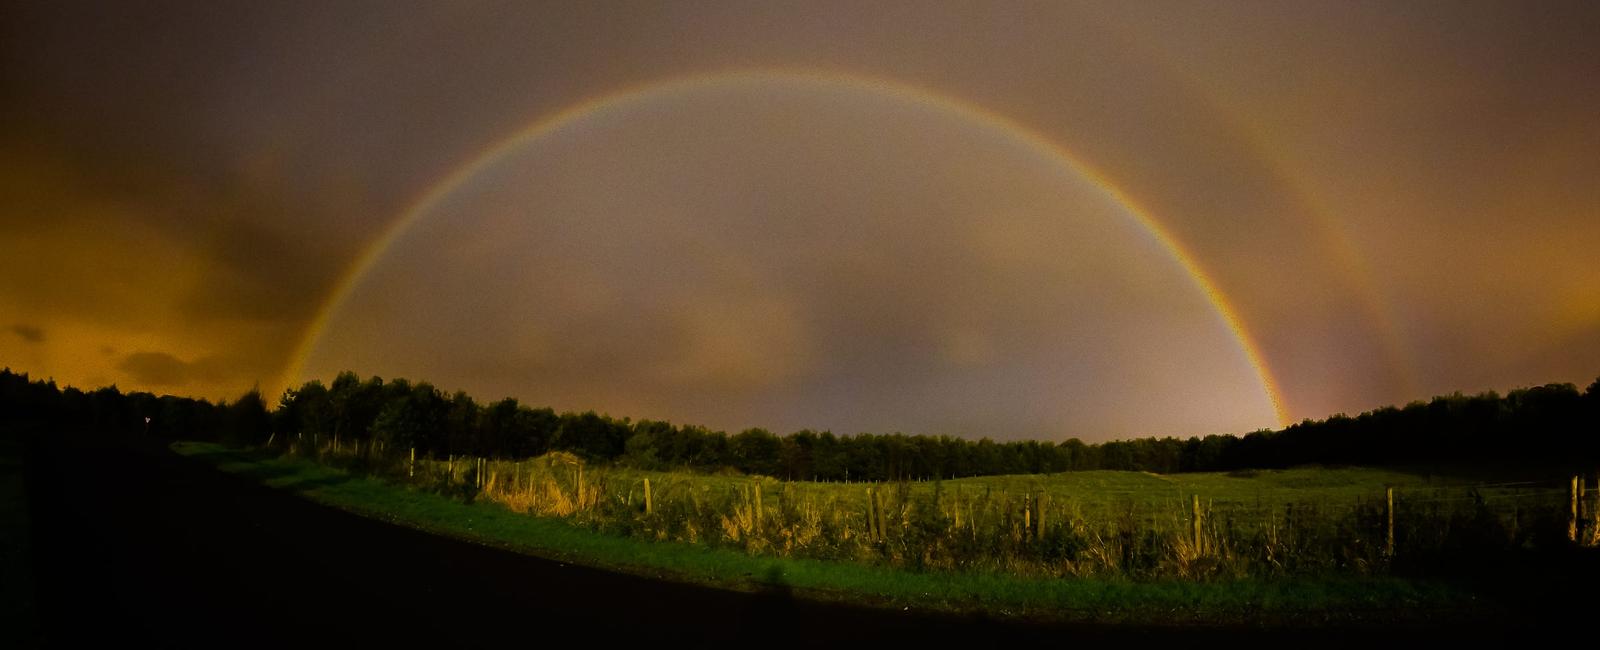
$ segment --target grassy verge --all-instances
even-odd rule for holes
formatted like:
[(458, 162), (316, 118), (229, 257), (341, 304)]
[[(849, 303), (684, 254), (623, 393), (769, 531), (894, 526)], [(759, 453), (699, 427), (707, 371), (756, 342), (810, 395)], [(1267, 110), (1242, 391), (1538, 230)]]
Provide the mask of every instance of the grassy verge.
[(301, 459), (276, 457), (207, 444), (178, 443), (175, 451), (326, 505), (436, 533), (544, 557), (637, 574), (741, 590), (789, 590), (801, 597), (890, 608), (981, 614), (1008, 619), (1149, 624), (1352, 624), (1426, 620), (1438, 616), (1459, 616), (1470, 595), (1444, 585), (1393, 578), (1331, 578), (1210, 582), (1035, 579), (988, 573), (917, 572), (855, 563), (753, 556), (735, 550), (680, 543), (657, 542), (602, 534), (569, 524), (565, 519), (526, 516), (489, 503), (468, 504), (431, 493), (351, 474)]

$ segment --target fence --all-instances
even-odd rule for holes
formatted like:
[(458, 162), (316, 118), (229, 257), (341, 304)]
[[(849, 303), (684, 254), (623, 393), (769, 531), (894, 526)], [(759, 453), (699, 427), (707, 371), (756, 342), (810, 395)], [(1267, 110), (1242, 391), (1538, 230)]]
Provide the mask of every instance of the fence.
[(412, 449), (400, 453), (367, 443), (299, 439), (287, 451), (426, 489), (496, 503), (527, 514), (568, 518), (577, 525), (637, 537), (735, 547), (755, 554), (852, 560), (927, 568), (1000, 570), (1037, 575), (1116, 574), (1189, 578), (1329, 572), (1380, 573), (1407, 562), (1469, 560), (1486, 554), (1535, 547), (1600, 544), (1596, 485), (1576, 476), (1534, 481), (1393, 487), (1333, 493), (1285, 490), (1248, 497), (1200, 492), (1160, 494), (1147, 490), (1101, 490), (1073, 494), (1044, 487), (1000, 490), (978, 478), (953, 482), (845, 484), (779, 481), (771, 478), (692, 475), (589, 466), (570, 454), (554, 453), (536, 459), (500, 460), (472, 457), (418, 458)]

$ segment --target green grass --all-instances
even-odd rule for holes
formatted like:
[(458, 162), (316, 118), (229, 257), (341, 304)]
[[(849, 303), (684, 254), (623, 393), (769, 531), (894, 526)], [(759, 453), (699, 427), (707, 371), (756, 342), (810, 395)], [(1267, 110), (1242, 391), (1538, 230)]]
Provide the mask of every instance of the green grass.
[[(1056, 506), (1073, 508), (1085, 518), (1100, 518), (1130, 506), (1142, 511), (1187, 515), (1194, 495), (1220, 516), (1232, 513), (1245, 517), (1281, 511), (1286, 505), (1317, 505), (1336, 509), (1347, 508), (1363, 502), (1377, 503), (1385, 497), (1385, 488), (1395, 488), (1398, 499), (1454, 498), (1465, 494), (1466, 489), (1482, 482), (1481, 477), (1433, 475), (1375, 468), (1314, 466), (1275, 470), (1253, 470), (1242, 473), (1209, 472), (1163, 475), (1146, 472), (1101, 470), (1038, 475), (1012, 475), (959, 478), (937, 482), (949, 499), (990, 495), (1045, 495)], [(713, 493), (732, 493), (758, 483), (769, 501), (775, 499), (787, 483), (779, 479), (636, 470), (617, 466), (595, 469), (617, 484), (638, 486), (644, 477), (653, 480), (660, 498), (675, 486), (689, 485)], [(865, 484), (821, 483), (802, 481), (787, 484), (846, 506), (862, 509), (866, 507)], [(1560, 492), (1549, 499), (1561, 504), (1565, 498), (1558, 473), (1544, 472), (1547, 485), (1515, 485), (1478, 489), (1484, 496), (1526, 495), (1529, 491)], [(922, 481), (909, 484), (911, 497), (929, 496), (935, 489), (935, 481)], [(497, 460), (496, 467), (505, 470), (511, 463)]]
[[(801, 597), (900, 609), (978, 612), (1003, 618), (1158, 624), (1288, 623), (1389, 621), (1441, 611), (1458, 611), (1471, 596), (1445, 585), (1384, 576), (1207, 581), (1027, 578), (998, 573), (917, 571), (851, 562), (753, 556), (734, 549), (606, 535), (560, 519), (528, 516), (488, 502), (469, 504), (426, 491), (351, 474), (304, 459), (274, 456), (199, 443), (180, 443), (173, 446), (180, 453), (323, 504), (423, 530), (543, 557), (654, 577), (749, 591), (787, 589)], [(1089, 472), (1048, 477), (1002, 477), (945, 482), (959, 489), (995, 489), (1016, 481), (1039, 483), (1063, 499), (1124, 492), (1162, 498), (1192, 489), (1229, 490), (1251, 497), (1280, 490), (1371, 491), (1375, 478), (1408, 480), (1368, 470), (1292, 470), (1245, 479), (1216, 475), (1165, 477), (1129, 472)], [(713, 480), (749, 482), (746, 478), (704, 477)]]

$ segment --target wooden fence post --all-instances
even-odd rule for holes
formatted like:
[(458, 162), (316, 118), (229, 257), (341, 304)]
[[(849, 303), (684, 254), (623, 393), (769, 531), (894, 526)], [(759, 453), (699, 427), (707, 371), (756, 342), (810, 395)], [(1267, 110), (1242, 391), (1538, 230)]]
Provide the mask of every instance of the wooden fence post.
[(1395, 555), (1395, 523), (1394, 500), (1394, 488), (1389, 486), (1386, 490), (1386, 518), (1387, 522), (1386, 529), (1385, 555), (1391, 557)]
[(1595, 515), (1594, 512), (1589, 512), (1589, 508), (1584, 508), (1584, 501), (1588, 497), (1583, 493), (1586, 493), (1590, 483), (1584, 480), (1584, 475), (1580, 474), (1574, 475), (1573, 479), (1578, 479), (1578, 535), (1580, 539), (1584, 533), (1584, 521)]
[(1024, 495), (1024, 525), (1023, 538), (1027, 542), (1032, 535), (1032, 502), (1031, 495)]
[(884, 532), (881, 525), (881, 508), (874, 488), (868, 487), (866, 492), (868, 497), (868, 507), (867, 511), (869, 527), (869, 534), (873, 541), (877, 541), (882, 539)]
[(1569, 522), (1568, 531), (1569, 541), (1577, 541), (1577, 532), (1579, 508), (1579, 477), (1573, 476), (1570, 482), (1569, 494), (1570, 498)]
[(875, 491), (875, 497), (878, 501), (877, 507), (878, 527), (880, 537), (886, 539), (887, 537), (887, 530), (888, 520), (885, 506), (887, 502), (887, 497), (879, 497)]
[(1575, 541), (1583, 539), (1583, 534), (1584, 524), (1587, 518), (1592, 518), (1594, 514), (1585, 507), (1586, 493), (1586, 480), (1581, 474), (1574, 477), (1576, 482), (1577, 531), (1577, 536)]
[(414, 478), (415, 462), (415, 449), (413, 446), (410, 450), (408, 465), (408, 478)]
[(651, 486), (648, 478), (645, 478), (643, 482), (643, 493), (645, 512), (647, 515), (653, 513), (653, 506)]
[(1596, 503), (1590, 515), (1591, 520), (1591, 531), (1586, 545), (1593, 546), (1600, 545), (1600, 472), (1596, 472), (1597, 485), (1596, 490)]
[(868, 535), (871, 540), (876, 540), (874, 504), (872, 490), (869, 486), (866, 490), (867, 502), (866, 515), (868, 526)]
[(1194, 548), (1197, 554), (1201, 554), (1202, 536), (1202, 530), (1201, 515), (1198, 494), (1192, 494), (1191, 510), (1192, 512), (1191, 521), (1192, 535)]
[(759, 478), (753, 485), (754, 496), (753, 499), (754, 508), (753, 515), (753, 525), (756, 532), (760, 532), (763, 512), (762, 497), (762, 488)]
[(958, 494), (952, 501), (953, 530), (959, 530), (962, 528), (961, 505)]
[(1046, 523), (1044, 511), (1047, 500), (1047, 494), (1041, 493), (1036, 499), (1035, 506), (1037, 511), (1035, 518), (1035, 540), (1042, 540), (1045, 532)]

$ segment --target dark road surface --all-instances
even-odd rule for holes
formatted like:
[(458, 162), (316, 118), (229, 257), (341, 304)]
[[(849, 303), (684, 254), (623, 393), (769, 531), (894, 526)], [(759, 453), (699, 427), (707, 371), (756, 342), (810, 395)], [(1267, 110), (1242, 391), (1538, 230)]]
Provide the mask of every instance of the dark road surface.
[(742, 593), (659, 581), (568, 565), (444, 538), (326, 508), (219, 471), (155, 445), (33, 443), (26, 462), (28, 496), (33, 517), (35, 574), (44, 644), (51, 647), (114, 643), (119, 647), (392, 646), (485, 646), (507, 642), (542, 645), (568, 638), (591, 642), (687, 640), (777, 646), (873, 642), (992, 647), (1030, 639), (1054, 643), (1121, 641), (1152, 642), (1245, 641), (1334, 646), (1365, 642), (1439, 641), (1441, 637), (1515, 636), (1527, 641), (1524, 630), (1407, 629), (1286, 630), (1019, 626), (972, 618), (939, 617), (798, 601), (780, 592)]

